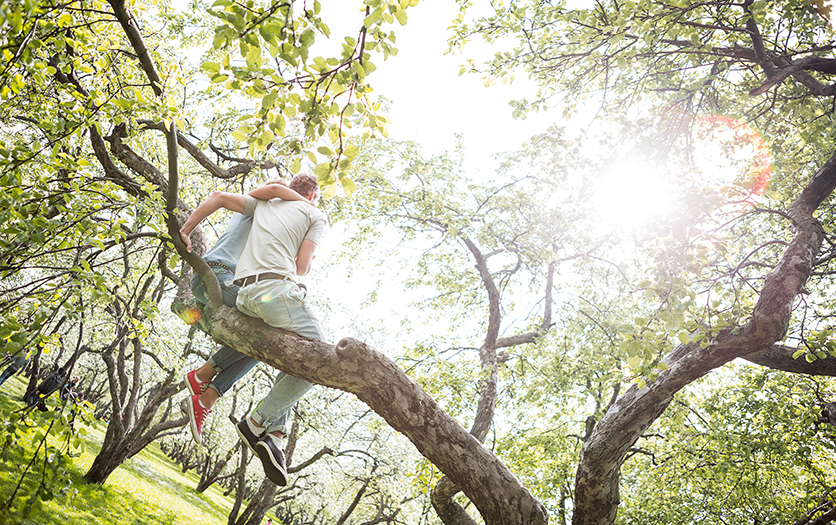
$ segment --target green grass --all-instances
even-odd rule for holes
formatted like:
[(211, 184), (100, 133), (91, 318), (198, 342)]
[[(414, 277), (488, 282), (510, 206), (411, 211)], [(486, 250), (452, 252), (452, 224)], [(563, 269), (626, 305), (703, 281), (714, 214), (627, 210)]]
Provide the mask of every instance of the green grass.
[[(112, 525), (171, 525), (226, 524), (233, 501), (213, 486), (202, 494), (195, 493), (198, 478), (192, 471), (183, 474), (179, 467), (171, 462), (154, 443), (118, 468), (103, 486), (87, 484), (82, 476), (90, 466), (99, 450), (105, 429), (104, 422), (97, 422), (89, 427), (83, 442), (83, 451), (80, 456), (74, 458), (69, 469), (69, 480), (55, 498), (45, 502), (41, 511), (28, 519), (11, 520), (3, 515), (11, 494), (18, 483), (25, 464), (29, 462), (35, 449), (34, 439), (27, 436), (23, 443), (25, 451), (12, 453), (0, 460), (0, 523), (18, 523), (22, 525)], [(0, 387), (0, 413), (3, 417), (23, 406), (21, 398), (25, 385), (20, 378), (12, 378)], [(31, 471), (23, 486), (33, 487)]]

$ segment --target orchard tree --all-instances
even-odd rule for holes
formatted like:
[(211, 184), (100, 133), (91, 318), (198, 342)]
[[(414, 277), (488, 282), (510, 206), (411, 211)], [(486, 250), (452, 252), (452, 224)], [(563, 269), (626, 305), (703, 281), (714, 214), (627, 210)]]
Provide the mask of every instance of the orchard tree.
[[(230, 138), (248, 143), (244, 155), (226, 145), (205, 144), (218, 152), (211, 159), (199, 146), (200, 127), (187, 129), (192, 109), (179, 103), (190, 98), (182, 87), (188, 83), (165, 39), (182, 26), (165, 24), (171, 15), (164, 8), (157, 15), (115, 0), (109, 3), (9, 3), (2, 5), (4, 66), (0, 87), (5, 113), (16, 120), (7, 123), (1, 149), (8, 230), (3, 260), (31, 259), (27, 250), (44, 250), (46, 244), (56, 243), (58, 255), (69, 254), (55, 273), (82, 294), (78, 279), (86, 278), (101, 290), (102, 306), (110, 301), (100, 273), (86, 260), (134, 238), (156, 239), (160, 248), (159, 271), (178, 285), (174, 309), (218, 340), (296, 376), (352, 392), (403, 433), (475, 503), (487, 523), (545, 523), (545, 510), (495, 456), (458, 424), (388, 358), (358, 341), (343, 338), (336, 346), (313, 342), (276, 330), (220, 304), (218, 283), (198, 256), (208, 243), (200, 230), (192, 237), (198, 253), (187, 255), (178, 238), (179, 223), (204, 194), (196, 180), (182, 181), (184, 190), (195, 186), (197, 195), (181, 195), (180, 147), (215, 179), (232, 180), (255, 169), (280, 164), (295, 172), (304, 153), (313, 161), (326, 195), (355, 189), (345, 172), (357, 149), (345, 140), (345, 128), (358, 125), (370, 134), (381, 133), (382, 118), (374, 114), (374, 103), (368, 99), (364, 76), (373, 69), (372, 52), (385, 58), (393, 52), (389, 23), (405, 23), (407, 2), (369, 0), (358, 13), (358, 35), (349, 37), (336, 58), (313, 57), (312, 46), (317, 37), (330, 32), (318, 16), (320, 5), (282, 2), (243, 5), (221, 1), (206, 10), (220, 20), (203, 67), (211, 79), (237, 95), (251, 111), (238, 117), (244, 125), (230, 132)], [(179, 256), (203, 276), (209, 288), (211, 304), (204, 309), (190, 300), (187, 265), (178, 275), (170, 272), (179, 263), (171, 244), (179, 248)], [(164, 156), (154, 133), (162, 129), (167, 147)], [(14, 338), (22, 331), (7, 322)], [(242, 186), (248, 188), (256, 182), (248, 177)]]
[[(629, 450), (686, 385), (739, 356), (766, 366), (800, 373), (832, 375), (830, 275), (832, 255), (830, 198), (836, 181), (836, 157), (833, 150), (833, 45), (830, 21), (810, 2), (664, 2), (648, 1), (600, 2), (588, 9), (572, 9), (564, 5), (537, 1), (495, 5), (495, 13), (470, 24), (460, 19), (455, 40), (462, 42), (479, 34), (496, 43), (516, 40), (516, 47), (498, 52), (484, 67), (471, 62), (470, 68), (498, 78), (525, 71), (541, 86), (537, 99), (517, 101), (518, 112), (558, 105), (570, 116), (591, 105), (601, 107), (606, 118), (625, 124), (625, 133), (658, 138), (660, 150), (674, 165), (687, 157), (688, 149), (705, 136), (705, 122), (729, 121), (738, 134), (725, 151), (745, 146), (744, 124), (756, 129), (771, 153), (770, 161), (737, 174), (737, 183), (721, 189), (701, 188), (695, 183), (702, 174), (682, 168), (675, 172), (684, 190), (681, 219), (656, 237), (652, 250), (659, 262), (648, 283), (638, 283), (660, 304), (656, 314), (637, 323), (628, 318), (621, 332), (639, 381), (612, 404), (584, 443), (574, 485), (574, 524), (613, 523), (618, 509), (620, 471)], [(770, 191), (757, 199), (770, 175)]]
[[(358, 140), (386, 133), (365, 79), (377, 57), (394, 55), (391, 22), (405, 23), (410, 1), (367, 0), (358, 6), (358, 34), (347, 37), (337, 57), (314, 57), (313, 42), (330, 32), (319, 16), (320, 3), (219, 1), (203, 8), (218, 25), (193, 34), (195, 42), (210, 31), (212, 44), (200, 66), (211, 84), (194, 94), (190, 72), (167, 42), (204, 17), (191, 17), (112, 0), (107, 3), (14, 2), (0, 5), (0, 47), (6, 61), (0, 73), (0, 101), (4, 114), (0, 153), (4, 225), (0, 258), (4, 279), (3, 336), (12, 345), (38, 344), (66, 308), (76, 316), (118, 302), (105, 277), (108, 265), (121, 265), (120, 248), (140, 238), (159, 253), (156, 271), (176, 286), (173, 310), (217, 340), (300, 378), (353, 393), (409, 439), (446, 477), (436, 488), (435, 506), (449, 524), (471, 520), (450, 497), (460, 489), (488, 524), (546, 523), (546, 509), (503, 462), (481, 443), (492, 420), (501, 343), (536, 343), (548, 328), (552, 269), (561, 259), (594, 252), (594, 244), (567, 251), (558, 222), (578, 217), (539, 217), (523, 197), (488, 184), (469, 187), (470, 196), (447, 206), (426, 186), (428, 198), (404, 190), (405, 207), (391, 215), (443, 238), (445, 250), (463, 245), (477, 270), (458, 271), (460, 293), (489, 314), (478, 348), (480, 374), (468, 379), (479, 385), (472, 431), (467, 431), (390, 359), (363, 343), (346, 337), (333, 346), (274, 330), (221, 304), (218, 282), (199, 257), (208, 241), (199, 229), (192, 238), (198, 254), (185, 254), (177, 234), (179, 224), (211, 186), (250, 188), (264, 169), (297, 172), (306, 156), (329, 196), (358, 188), (348, 171), (360, 148), (346, 138), (348, 127), (362, 128)], [(703, 188), (683, 169), (683, 215), (646, 246), (657, 262), (646, 282), (636, 282), (656, 304), (641, 321), (627, 319), (618, 329), (629, 374), (637, 383), (611, 403), (600, 421), (588, 420), (574, 486), (575, 523), (613, 523), (618, 507), (620, 469), (630, 449), (685, 386), (738, 356), (793, 372), (831, 373), (828, 282), (827, 201), (836, 181), (836, 158), (827, 146), (832, 143), (829, 33), (825, 21), (805, 2), (671, 3), (647, 2), (599, 2), (592, 10), (574, 10), (547, 2), (493, 4), (497, 14), (470, 26), (460, 19), (459, 36), (519, 37), (520, 48), (498, 54), (488, 73), (499, 77), (523, 66), (543, 87), (538, 99), (517, 104), (520, 112), (563, 98), (569, 115), (602, 103), (606, 117), (629, 123), (631, 136), (658, 137), (670, 162), (688, 160), (690, 133), (728, 113), (760, 130), (774, 159), (768, 172), (761, 166), (724, 190)], [(541, 320), (502, 339), (500, 296), (503, 280), (523, 271), (545, 299)], [(189, 297), (189, 266), (205, 277), (211, 302), (204, 308)], [(769, 175), (772, 185), (758, 207), (745, 206)], [(200, 102), (219, 109), (204, 120)], [(542, 141), (534, 145), (572, 149), (571, 145)], [(140, 301), (143, 320), (155, 306)], [(493, 222), (485, 210), (508, 218)], [(643, 108), (651, 117), (635, 118)], [(794, 345), (781, 344), (789, 333)], [(445, 187), (435, 172), (434, 185)]]
[[(333, 215), (356, 225), (356, 235), (344, 246), (353, 267), (375, 266), (379, 229), (386, 229), (410, 255), (398, 277), (418, 295), (434, 291), (422, 306), (429, 323), (449, 323), (450, 328), (430, 331), (404, 358), (410, 371), (435, 398), (443, 401), (447, 412), (470, 426), (470, 434), (483, 443), (495, 425), (496, 406), (505, 388), (500, 378), (510, 357), (523, 355), (550, 332), (553, 322), (553, 292), (561, 289), (554, 277), (577, 260), (587, 261), (602, 251), (609, 235), (593, 235), (588, 221), (591, 217), (571, 204), (581, 199), (588, 185), (577, 176), (581, 165), (592, 166), (556, 134), (539, 136), (538, 140), (550, 147), (506, 155), (490, 183), (471, 179), (462, 166), (462, 153), (458, 149), (433, 157), (422, 155), (416, 143), (380, 142), (369, 144), (355, 161), (356, 179), (362, 184), (353, 198), (337, 201)], [(454, 497), (461, 489), (446, 475), (432, 489), (432, 505), (444, 523), (470, 523), (474, 521)], [(393, 250), (381, 255), (391, 262), (399, 255)], [(518, 298), (522, 288), (533, 304)], [(505, 412), (498, 419), (519, 417)], [(565, 191), (551, 193), (558, 184)], [(522, 315), (523, 323), (512, 321)]]

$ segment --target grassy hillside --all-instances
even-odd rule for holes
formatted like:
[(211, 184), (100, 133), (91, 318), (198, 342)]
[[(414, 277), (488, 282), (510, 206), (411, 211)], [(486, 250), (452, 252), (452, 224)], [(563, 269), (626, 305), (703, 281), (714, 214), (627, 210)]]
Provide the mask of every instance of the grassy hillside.
[[(199, 479), (191, 472), (184, 474), (161, 451), (155, 442), (116, 470), (104, 486), (88, 485), (82, 477), (98, 452), (105, 428), (104, 422), (95, 422), (83, 440), (83, 451), (68, 467), (70, 482), (58, 490), (55, 498), (45, 502), (41, 510), (28, 519), (10, 518), (5, 510), (27, 464), (31, 461), (37, 443), (36, 430), (31, 430), (19, 444), (23, 445), (23, 452), (4, 446), (0, 464), (0, 524), (49, 525), (55, 524), (66, 525), (158, 525), (225, 524), (233, 502), (213, 486), (202, 494), (197, 494), (194, 489)], [(26, 385), (20, 378), (12, 378), (0, 387), (0, 419), (5, 421), (10, 413), (23, 407), (21, 397)], [(23, 491), (31, 493), (41, 476), (34, 476), (35, 464), (23, 481)], [(3, 431), (6, 435), (0, 443), (5, 443), (9, 432)], [(57, 402), (57, 395), (53, 395), (52, 403)], [(23, 501), (19, 496), (13, 505)]]

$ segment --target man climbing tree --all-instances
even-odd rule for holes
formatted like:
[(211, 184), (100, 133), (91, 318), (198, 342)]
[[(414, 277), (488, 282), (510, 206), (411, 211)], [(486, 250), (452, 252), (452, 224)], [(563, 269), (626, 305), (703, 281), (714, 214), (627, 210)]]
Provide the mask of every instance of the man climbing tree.
[[(289, 188), (311, 202), (285, 200), (287, 189), (279, 185), (266, 185), (245, 195), (216, 192), (200, 205), (183, 225), (180, 233), (188, 251), (192, 251), (189, 235), (201, 221), (222, 207), (252, 217), (252, 226), (235, 272), (235, 284), (240, 287), (236, 303), (239, 310), (248, 315), (262, 319), (271, 326), (284, 329), (312, 339), (324, 340), (324, 331), (305, 299), (307, 288), (295, 282), (296, 276), (303, 276), (310, 271), (316, 248), (325, 232), (327, 224), (324, 214), (309, 204), (319, 199), (319, 189), (315, 177), (309, 174), (299, 174), (291, 181)], [(287, 473), (282, 438), (287, 433), (286, 422), (294, 405), (313, 385), (308, 381), (280, 372), (276, 377), (271, 391), (259, 404), (251, 415), (238, 423), (236, 430), (249, 448), (258, 454), (267, 476), (279, 486), (287, 485)], [(199, 395), (193, 395), (189, 408), (191, 417), (202, 425), (208, 409), (202, 405)]]

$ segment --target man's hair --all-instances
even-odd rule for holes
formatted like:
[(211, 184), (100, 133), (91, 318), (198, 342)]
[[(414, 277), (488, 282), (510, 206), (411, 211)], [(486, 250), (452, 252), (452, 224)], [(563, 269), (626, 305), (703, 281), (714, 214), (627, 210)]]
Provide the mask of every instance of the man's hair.
[(318, 192), (319, 188), (316, 177), (310, 173), (299, 173), (290, 181), (289, 188), (295, 191), (304, 197), (309, 196), (312, 192), (316, 191)]

